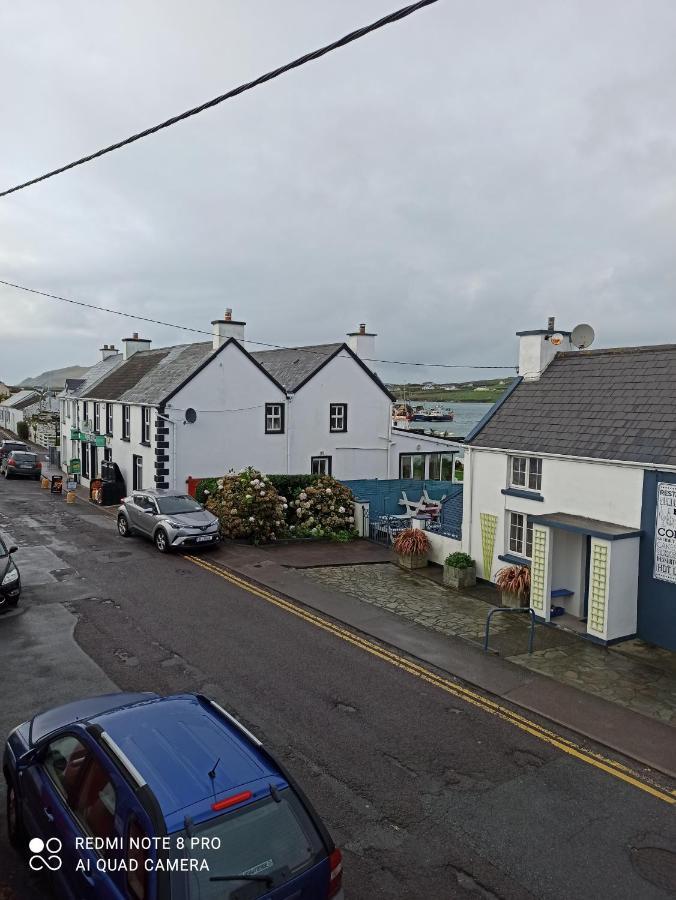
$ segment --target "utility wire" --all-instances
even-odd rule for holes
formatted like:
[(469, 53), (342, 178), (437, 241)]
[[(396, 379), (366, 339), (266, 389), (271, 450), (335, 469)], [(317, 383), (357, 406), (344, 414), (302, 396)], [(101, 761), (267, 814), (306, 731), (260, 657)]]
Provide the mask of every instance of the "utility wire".
[[(0, 284), (19, 290), (46, 298), (60, 301), (85, 308), (117, 315), (123, 317), (171, 328), (206, 335), (212, 338), (212, 332), (188, 326), (181, 325), (125, 312), (46, 292), (5, 280), (0, 279)], [(491, 365), (472, 365), (403, 361), (382, 359), (364, 358), (363, 361), (397, 365), (426, 367), (476, 369), (491, 369), (502, 370), (515, 368), (514, 364), (505, 366)], [(273, 349), (288, 350), (323, 355), (318, 351), (305, 347), (292, 347), (266, 342), (242, 339), (241, 343), (256, 345)]]
[(192, 108), (97, 151), (30, 180), (0, 192), (0, 198), (41, 182), (154, 134), (159, 131), (216, 106), (225, 101), (261, 85), (353, 42), (385, 26), (399, 21), (438, 0), (420, 0), (398, 10), (370, 24), (354, 31), (331, 43), (304, 55), (247, 83), (243, 84), (200, 105)]

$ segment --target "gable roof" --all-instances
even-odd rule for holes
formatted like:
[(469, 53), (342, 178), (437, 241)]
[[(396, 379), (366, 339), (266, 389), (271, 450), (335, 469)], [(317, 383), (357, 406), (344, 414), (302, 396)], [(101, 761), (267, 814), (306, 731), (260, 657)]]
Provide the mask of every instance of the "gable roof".
[(344, 350), (393, 402), (395, 399), (380, 379), (350, 348), (346, 343), (334, 343), (254, 352), (250, 355), (290, 393), (296, 392), (336, 356)]
[(497, 402), (483, 421), (466, 440), (472, 446), (529, 452), (668, 465), (676, 465), (676, 344), (559, 353), (536, 382), (520, 381)]
[(121, 365), (123, 361), (123, 357), (121, 353), (117, 353), (100, 360), (95, 364), (87, 369), (81, 378), (66, 380), (65, 387), (59, 396), (64, 397), (73, 397), (88, 396), (94, 385), (108, 375), (112, 371)]
[(31, 389), (23, 390), (9, 396), (1, 405), (5, 407), (9, 407), (18, 410), (22, 410), (40, 401), (40, 394)]

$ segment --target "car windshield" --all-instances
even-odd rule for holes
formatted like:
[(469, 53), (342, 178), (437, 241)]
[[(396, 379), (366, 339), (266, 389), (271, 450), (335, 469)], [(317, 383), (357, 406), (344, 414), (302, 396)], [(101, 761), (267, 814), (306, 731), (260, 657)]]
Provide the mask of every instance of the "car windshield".
[(6, 452), (10, 452), (14, 450), (29, 450), (26, 444), (11, 442), (5, 442), (2, 446), (2, 450)]
[(8, 550), (4, 543), (3, 542), (1, 538), (0, 540), (0, 559), (6, 558), (8, 555)]
[[(247, 900), (266, 895), (271, 889), (264, 879), (272, 878), (276, 886), (295, 877), (319, 861), (325, 854), (321, 839), (304, 809), (288, 787), (277, 794), (278, 802), (269, 797), (193, 829), (189, 836), (185, 831), (174, 835), (174, 846), (178, 847), (182, 838), (186, 848), (174, 852), (200, 864), (203, 859), (209, 868), (188, 873), (175, 873), (172, 883), (172, 896), (188, 900), (222, 900), (241, 895), (242, 887), (247, 886)], [(242, 874), (243, 880), (227, 881), (214, 881), (210, 879)]]
[(175, 496), (157, 497), (157, 504), (159, 509), (162, 514), (174, 515), (176, 514), (197, 512), (202, 510), (201, 505), (194, 500), (188, 495), (179, 495)]
[(17, 461), (21, 463), (33, 463), (37, 461), (37, 454), (26, 452), (12, 451), (12, 458)]

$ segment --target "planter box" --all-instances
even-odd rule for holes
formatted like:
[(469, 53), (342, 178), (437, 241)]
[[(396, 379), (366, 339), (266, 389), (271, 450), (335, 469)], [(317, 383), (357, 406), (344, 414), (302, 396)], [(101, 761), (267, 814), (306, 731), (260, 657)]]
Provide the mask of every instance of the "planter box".
[(515, 594), (502, 591), (501, 594), (501, 607), (520, 607), (525, 608), (529, 606), (529, 597), (521, 598)]
[(458, 568), (444, 564), (443, 571), (443, 584), (456, 590), (460, 590), (472, 587), (476, 585), (476, 567)]
[(413, 570), (425, 567), (428, 565), (428, 560), (426, 555), (404, 555), (395, 553), (395, 558), (397, 563), (402, 569)]

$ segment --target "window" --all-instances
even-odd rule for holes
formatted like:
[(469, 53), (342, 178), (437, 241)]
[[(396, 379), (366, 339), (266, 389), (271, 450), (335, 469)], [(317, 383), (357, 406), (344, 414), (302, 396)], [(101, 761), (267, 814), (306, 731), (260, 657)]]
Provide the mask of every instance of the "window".
[(284, 405), (279, 403), (269, 403), (265, 405), (265, 434), (284, 433)]
[(532, 523), (527, 522), (527, 518), (524, 514), (511, 512), (509, 515), (509, 548), (510, 552), (529, 559), (532, 558), (532, 550), (533, 528)]
[(126, 843), (128, 859), (134, 863), (128, 867), (127, 883), (131, 897), (135, 900), (144, 900), (148, 895), (148, 871), (146, 867), (150, 858), (149, 851), (143, 848), (148, 836), (134, 815), (132, 816), (128, 829), (128, 838)]
[(74, 401), (75, 421), (75, 426), (79, 428), (80, 420), (79, 411), (80, 405), (78, 401)]
[(422, 480), (425, 478), (425, 454), (402, 454), (400, 457), (400, 478)]
[(94, 431), (97, 435), (100, 430), (100, 404), (95, 402), (93, 403), (94, 427)]
[(113, 433), (113, 404), (109, 403), (106, 403), (106, 434), (112, 437)]
[(332, 403), (330, 406), (330, 432), (334, 433), (347, 431), (347, 404), (343, 403)]
[(51, 742), (46, 749), (43, 762), (44, 769), (66, 801), (70, 804), (76, 799), (78, 786), (90, 756), (89, 751), (74, 735), (62, 735)]
[(135, 455), (133, 457), (133, 490), (143, 490), (143, 460), (141, 456)]
[(79, 788), (72, 804), (73, 810), (88, 832), (95, 837), (109, 838), (115, 835), (116, 792), (108, 772), (98, 758), (92, 757), (84, 772)]
[(123, 404), (122, 407), (122, 440), (129, 440), (130, 434), (130, 409), (129, 405)]
[(150, 431), (151, 411), (149, 407), (142, 407), (142, 431), (141, 442), (145, 444), (150, 444)]
[(84, 401), (82, 405), (82, 415), (83, 423), (86, 423), (88, 420), (88, 405), (87, 401)]
[(80, 454), (81, 464), (81, 473), (82, 477), (89, 478), (89, 459), (88, 444), (84, 442), (81, 442), (81, 450)]
[(515, 487), (520, 487), (538, 492), (541, 490), (542, 474), (542, 461), (540, 458), (515, 456), (511, 458), (511, 485)]
[(328, 456), (316, 456), (311, 458), (311, 474), (316, 475), (332, 475), (332, 457)]
[(454, 454), (436, 453), (429, 454), (429, 463), (428, 478), (431, 480), (452, 480), (453, 464)]
[(112, 449), (108, 447), (105, 447), (103, 451), (103, 460), (106, 461), (112, 461)]
[(190, 513), (201, 513), (203, 509), (202, 505), (188, 495), (175, 495), (167, 497), (161, 497), (157, 499), (156, 504), (161, 513), (167, 515), (176, 515)]

